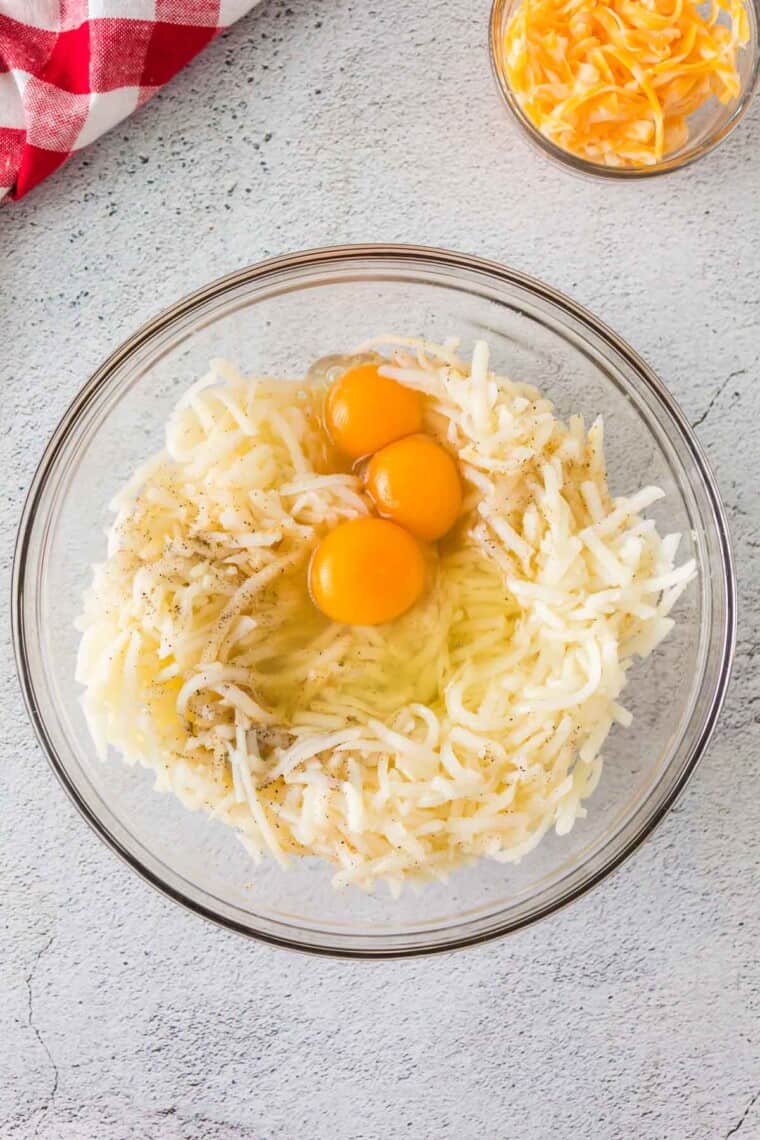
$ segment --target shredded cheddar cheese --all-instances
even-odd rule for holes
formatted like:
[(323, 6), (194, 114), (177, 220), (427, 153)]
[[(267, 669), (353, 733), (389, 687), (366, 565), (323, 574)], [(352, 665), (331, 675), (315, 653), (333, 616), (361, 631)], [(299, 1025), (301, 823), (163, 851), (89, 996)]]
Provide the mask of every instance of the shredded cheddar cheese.
[(503, 43), (505, 75), (522, 109), (542, 134), (560, 147), (593, 162), (620, 167), (652, 165), (685, 144), (689, 136), (688, 117), (714, 96), (724, 105), (739, 97), (741, 86), (737, 66), (737, 50), (749, 40), (750, 28), (744, 0), (713, 0), (706, 16), (692, 0), (522, 0), (510, 19)]

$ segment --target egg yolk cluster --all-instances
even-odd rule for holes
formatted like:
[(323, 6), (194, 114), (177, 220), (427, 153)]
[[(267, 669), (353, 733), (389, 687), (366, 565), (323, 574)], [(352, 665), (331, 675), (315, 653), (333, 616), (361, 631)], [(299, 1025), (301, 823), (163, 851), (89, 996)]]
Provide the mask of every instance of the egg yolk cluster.
[(461, 512), (462, 488), (457, 466), (447, 451), (423, 431), (423, 395), (380, 374), (377, 364), (361, 364), (347, 370), (329, 388), (325, 404), (325, 425), (336, 449), (356, 464), (366, 462), (363, 481), (379, 515), (343, 522), (328, 534), (314, 553), (309, 570), (309, 588), (314, 603), (332, 620), (348, 624), (374, 625), (390, 621), (409, 610), (425, 589), (426, 562), (423, 544), (435, 542), (450, 530)]

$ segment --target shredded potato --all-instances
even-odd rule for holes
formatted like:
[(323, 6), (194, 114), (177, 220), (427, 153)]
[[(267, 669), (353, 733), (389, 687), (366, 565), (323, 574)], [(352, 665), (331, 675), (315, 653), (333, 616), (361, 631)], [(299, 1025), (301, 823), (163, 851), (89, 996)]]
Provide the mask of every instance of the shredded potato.
[(104, 757), (109, 744), (157, 772), (157, 785), (234, 826), (256, 861), (267, 853), (286, 866), (293, 855), (317, 855), (335, 866), (334, 884), (370, 888), (380, 879), (397, 893), (405, 880), (439, 878), (478, 856), (517, 862), (551, 829), (568, 832), (600, 778), (603, 744), (612, 724), (631, 722), (620, 698), (632, 659), (650, 653), (671, 628), (670, 609), (695, 572), (694, 562), (674, 566), (678, 536), (660, 537), (642, 512), (663, 494), (653, 486), (616, 500), (607, 492), (601, 420), (587, 429), (578, 415), (564, 425), (537, 389), (493, 375), (485, 343), (477, 343), (470, 366), (457, 358), (453, 341), (442, 346), (387, 336), (360, 349), (394, 346), (382, 371), (426, 394), (426, 428), (458, 455), (467, 490), (464, 521), (438, 552), (432, 586), (417, 605), (397, 621), (378, 627), (337, 626), (318, 613), (305, 592), (307, 563), (316, 544), (335, 524), (371, 510), (356, 474), (331, 471), (320, 417), (325, 384), (247, 379), (223, 361), (181, 399), (166, 429), (166, 449), (142, 467), (115, 501), (106, 562), (97, 566), (85, 600), (77, 674), (91, 731)]
[[(713, 96), (727, 105), (741, 94), (736, 51), (749, 40), (749, 23), (744, 0), (712, 0), (709, 15), (703, 16), (695, 0), (522, 0), (508, 22), (503, 48), (506, 76), (524, 112), (543, 135), (562, 148), (591, 161), (612, 166), (650, 166), (684, 145), (689, 137), (688, 117)], [(727, 23), (718, 23), (721, 12), (727, 13)]]

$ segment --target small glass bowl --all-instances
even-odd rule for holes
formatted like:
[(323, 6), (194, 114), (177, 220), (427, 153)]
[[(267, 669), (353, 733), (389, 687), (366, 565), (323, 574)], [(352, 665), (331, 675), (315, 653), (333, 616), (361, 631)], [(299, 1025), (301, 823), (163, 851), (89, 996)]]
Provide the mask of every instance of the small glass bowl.
[[(408, 246), (357, 246), (313, 251), (274, 259), (221, 279), (180, 301), (136, 332), (107, 359), (77, 396), (49, 442), (31, 486), (20, 525), (13, 579), (13, 642), (25, 701), (38, 738), (62, 784), (94, 830), (150, 883), (193, 911), (237, 932), (291, 948), (355, 957), (412, 955), (470, 945), (517, 929), (559, 909), (597, 883), (633, 851), (673, 803), (705, 750), (726, 692), (735, 635), (735, 588), (725, 518), (701, 448), (666, 388), (626, 344), (576, 303), (537, 281), (494, 263), (444, 251)], [(674, 631), (650, 658), (632, 668), (624, 703), (634, 714), (633, 725), (610, 734), (601, 782), (569, 836), (550, 834), (517, 866), (485, 860), (462, 868), (447, 881), (391, 899), (381, 885), (371, 897), (354, 888), (334, 891), (329, 868), (313, 860), (296, 860), (290, 872), (269, 861), (256, 868), (231, 829), (153, 789), (154, 774), (111, 753), (98, 761), (80, 705), (81, 690), (74, 678), (79, 636), (73, 627), (94, 562), (104, 559), (108, 502), (140, 463), (162, 446), (166, 420), (177, 399), (219, 355), (236, 360), (246, 373), (300, 376), (315, 359), (392, 330), (439, 340), (459, 334), (465, 354), (479, 337), (489, 340), (494, 369), (541, 387), (561, 414), (603, 415), (611, 493), (623, 494), (656, 482), (667, 494), (650, 512), (662, 532), (682, 533), (681, 559), (696, 558), (700, 575), (678, 602)]]
[(502, 47), (507, 26), (513, 12), (519, 7), (521, 0), (493, 0), (490, 21), (489, 47), (492, 70), (502, 97), (533, 146), (557, 163), (579, 174), (617, 180), (648, 178), (679, 170), (713, 151), (733, 130), (747, 111), (760, 81), (760, 0), (746, 0), (750, 31), (748, 43), (737, 51), (737, 65), (741, 83), (741, 94), (727, 106), (714, 97), (689, 117), (689, 138), (684, 146), (670, 153), (658, 163), (637, 167), (614, 167), (590, 161), (561, 148), (542, 134), (523, 111), (506, 75)]

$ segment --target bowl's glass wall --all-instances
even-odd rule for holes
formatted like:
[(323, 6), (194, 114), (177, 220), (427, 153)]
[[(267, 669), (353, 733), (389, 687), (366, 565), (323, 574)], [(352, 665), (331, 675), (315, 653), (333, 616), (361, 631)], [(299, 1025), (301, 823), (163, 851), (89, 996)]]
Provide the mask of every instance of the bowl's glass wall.
[[(242, 275), (185, 310), (107, 364), (82, 396), (49, 449), (43, 479), (34, 490), (18, 567), (21, 610), (19, 634), (30, 703), (40, 731), (76, 797), (113, 843), (154, 880), (207, 913), (248, 931), (309, 947), (358, 952), (405, 952), (455, 943), (521, 924), (572, 896), (618, 860), (650, 825), (692, 764), (724, 669), (728, 634), (723, 551), (708, 487), (676, 424), (631, 362), (578, 316), (504, 273), (500, 279), (482, 268), (399, 256), (345, 257)], [(103, 558), (110, 497), (149, 454), (162, 446), (163, 426), (176, 399), (216, 355), (232, 358), (247, 372), (299, 376), (317, 356), (350, 349), (364, 338), (385, 331), (462, 338), (465, 353), (480, 336), (489, 340), (494, 368), (541, 386), (561, 412), (605, 417), (609, 475), (613, 494), (657, 482), (668, 494), (653, 512), (662, 531), (683, 533), (681, 557), (696, 556), (702, 573), (678, 605), (676, 631), (652, 658), (635, 668), (624, 701), (636, 715), (632, 728), (614, 731), (605, 748), (606, 768), (585, 818), (562, 840), (552, 834), (518, 867), (485, 862), (459, 871), (448, 885), (434, 885), (392, 901), (382, 887), (370, 898), (356, 889), (334, 892), (325, 866), (298, 862), (288, 874), (269, 864), (255, 869), (231, 831), (153, 790), (151, 772), (127, 766), (114, 754), (105, 765), (96, 759), (82, 714), (74, 674), (77, 636), (73, 628), (92, 563)]]

